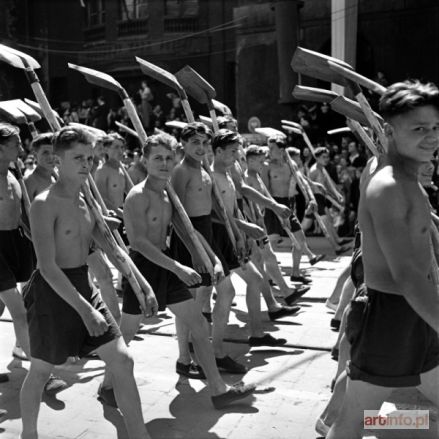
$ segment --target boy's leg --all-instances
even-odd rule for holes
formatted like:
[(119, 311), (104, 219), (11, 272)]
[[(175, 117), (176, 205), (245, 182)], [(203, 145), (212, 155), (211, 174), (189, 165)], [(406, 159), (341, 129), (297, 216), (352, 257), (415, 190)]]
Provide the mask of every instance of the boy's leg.
[(234, 270), (247, 284), (246, 291), (246, 301), (248, 310), (250, 329), (251, 337), (262, 337), (264, 334), (262, 328), (262, 321), (260, 297), (263, 285), (263, 278), (252, 262), (248, 262), (245, 267), (245, 270), (238, 268)]
[(128, 345), (134, 337), (139, 329), (142, 318), (142, 314), (130, 314), (122, 312), (120, 324), (120, 330), (122, 334), (126, 344)]
[(260, 251), (265, 265), (265, 269), (270, 278), (276, 283), (284, 297), (285, 297), (294, 292), (288, 286), (283, 277), (278, 264), (277, 259), (272, 248), (271, 243), (268, 242)]
[(369, 383), (348, 378), (344, 400), (339, 414), (325, 439), (361, 439), (362, 437), (364, 414), (364, 410), (379, 410), (382, 404), (392, 392), (394, 388), (377, 386)]
[(30, 350), (28, 328), (26, 313), (22, 296), (15, 288), (0, 292), (0, 298), (4, 303), (8, 309), (11, 315), (17, 340), (20, 346), (23, 350), (28, 358), (30, 358)]
[(226, 354), (224, 350), (224, 345), (223, 341), (231, 307), (235, 293), (235, 291), (229, 275), (218, 284), (216, 286), (217, 294), (217, 298), (214, 306), (212, 318), (213, 322), (212, 331), (212, 342), (215, 355), (216, 358), (223, 358)]
[(53, 365), (44, 361), (35, 358), (31, 358), (31, 366), (23, 383), (20, 395), (20, 402), (23, 430), (21, 436), (22, 439), (37, 439), (37, 422), (43, 389), (53, 369)]
[(97, 348), (97, 352), (101, 359), (106, 363), (106, 367), (111, 374), (113, 381), (114, 391), (118, 405), (123, 415), (129, 439), (143, 439), (150, 438), (145, 426), (141, 408), (141, 404), (139, 395), (133, 372), (133, 360), (122, 337), (118, 337), (110, 342)]
[(337, 309), (333, 318), (340, 321), (347, 306), (352, 299), (355, 292), (355, 287), (350, 276), (348, 276), (343, 285), (339, 303), (338, 304)]
[(91, 272), (96, 278), (102, 298), (105, 303), (118, 324), (120, 323), (121, 316), (118, 299), (113, 283), (112, 274), (110, 269), (104, 258), (104, 256), (100, 250), (96, 250), (87, 257), (87, 264)]
[(350, 263), (343, 271), (338, 278), (335, 286), (333, 291), (330, 296), (327, 300), (326, 302), (326, 306), (335, 311), (340, 299), (340, 298), (344, 283), (349, 276), (350, 276), (351, 267)]
[(212, 345), (209, 340), (207, 323), (200, 311), (193, 301), (188, 300), (170, 305), (168, 305), (169, 309), (175, 314), (177, 318), (183, 322), (189, 329), (195, 352), (206, 376), (209, 384), (212, 395), (217, 395), (226, 392), (227, 388), (220, 375), (217, 368), (213, 351)]

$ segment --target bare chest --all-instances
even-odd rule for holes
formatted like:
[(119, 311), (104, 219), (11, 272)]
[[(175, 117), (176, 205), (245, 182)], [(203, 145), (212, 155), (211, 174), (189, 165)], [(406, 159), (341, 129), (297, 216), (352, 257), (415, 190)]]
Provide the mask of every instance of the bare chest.
[(288, 187), (291, 177), (290, 169), (286, 166), (287, 165), (283, 166), (272, 165), (269, 170), (269, 175), (271, 184), (277, 186), (281, 186), (286, 185), (284, 186)]
[(20, 204), (22, 196), (22, 192), (19, 184), (13, 176), (8, 175), (6, 179), (2, 179), (0, 183), (0, 224), (6, 224), (12, 222), (14, 223), (17, 222), (20, 215), (21, 209)]

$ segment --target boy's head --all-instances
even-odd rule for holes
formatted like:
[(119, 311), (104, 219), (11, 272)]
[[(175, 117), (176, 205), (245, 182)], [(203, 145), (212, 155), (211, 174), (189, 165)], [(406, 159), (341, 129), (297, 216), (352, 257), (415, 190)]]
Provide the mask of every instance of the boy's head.
[(37, 159), (37, 164), (41, 167), (50, 171), (54, 169), (55, 165), (53, 149), (53, 145), (52, 141), (54, 136), (53, 133), (42, 133), (37, 136), (32, 140), (31, 147), (35, 154)]
[(211, 130), (204, 123), (198, 122), (193, 122), (187, 124), (183, 129), (181, 133), (181, 140), (183, 148), (184, 148), (185, 156), (196, 161), (201, 162), (204, 158), (208, 150), (208, 146), (211, 142), (212, 134)]
[(295, 162), (299, 165), (303, 164), (302, 163), (301, 157), (301, 153), (299, 149), (295, 147), (288, 147), (287, 150), (287, 152), (294, 161)]
[(103, 143), (105, 154), (107, 155), (108, 159), (112, 159), (117, 161), (121, 161), (124, 157), (125, 145), (125, 140), (120, 134), (116, 133), (110, 133), (103, 138)]
[(233, 164), (237, 157), (237, 153), (240, 143), (240, 138), (237, 132), (225, 129), (220, 129), (214, 136), (212, 142), (212, 148), (214, 155), (215, 161), (222, 162), (225, 167), (229, 167)]
[(149, 136), (143, 148), (143, 156), (145, 161), (145, 165), (150, 176), (160, 179), (168, 179), (175, 164), (175, 150), (178, 143), (175, 138), (165, 133)]
[(19, 135), (19, 128), (13, 125), (4, 122), (0, 122), (0, 159), (8, 162), (15, 161), (18, 157), (19, 153), (22, 151), (20, 138)]
[(266, 158), (266, 151), (264, 148), (257, 145), (249, 145), (246, 150), (246, 154), (247, 164), (249, 171), (261, 172), (263, 167), (264, 162)]
[(388, 140), (389, 152), (396, 153), (416, 162), (425, 162), (431, 159), (438, 147), (439, 123), (439, 90), (433, 83), (422, 83), (418, 80), (401, 82), (393, 84), (386, 90), (380, 99), (379, 109), (385, 120), (384, 130)]
[(237, 126), (237, 120), (232, 117), (228, 115), (224, 116), (221, 116), (217, 118), (218, 126), (219, 129), (227, 129), (231, 131), (237, 132), (238, 131)]
[(93, 148), (94, 138), (87, 130), (78, 127), (66, 126), (54, 134), (53, 139), (53, 144), (54, 152), (59, 158), (59, 172), (60, 178), (64, 177), (68, 179), (85, 181), (90, 171), (93, 164)]
[(282, 157), (283, 152), (287, 147), (287, 141), (286, 136), (276, 135), (272, 136), (270, 136), (267, 141), (270, 153), (270, 157), (271, 159), (280, 160)]
[(319, 147), (315, 149), (314, 153), (317, 163), (321, 165), (325, 166), (328, 164), (329, 160), (329, 150), (325, 147)]

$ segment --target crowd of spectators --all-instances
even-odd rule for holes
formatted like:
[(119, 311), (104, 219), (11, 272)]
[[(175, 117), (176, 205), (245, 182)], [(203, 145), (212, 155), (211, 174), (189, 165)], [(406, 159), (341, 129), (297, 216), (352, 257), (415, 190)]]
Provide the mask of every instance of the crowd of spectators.
[[(327, 171), (345, 198), (344, 211), (330, 209), (340, 236), (352, 236), (357, 214), (359, 198), (359, 184), (361, 173), (371, 155), (369, 151), (348, 131), (332, 135), (327, 134), (331, 129), (343, 127), (345, 123), (344, 118), (331, 110), (327, 103), (300, 106), (293, 120), (300, 123), (315, 147), (327, 147), (330, 159)], [(116, 122), (132, 127), (127, 112), (123, 106), (116, 108), (109, 106), (104, 97), (100, 96), (95, 102), (91, 99), (85, 100), (80, 105), (67, 103), (59, 106), (58, 111), (65, 123), (75, 122), (96, 127), (107, 132), (116, 131), (123, 135), (127, 145), (125, 163), (129, 166), (140, 158), (140, 146), (136, 138), (124, 132), (120, 132)], [(165, 126), (167, 121), (187, 121), (179, 97), (172, 93), (167, 94), (169, 111), (164, 111), (162, 105), (156, 101), (146, 82), (142, 82), (141, 87), (138, 92), (137, 110), (148, 133), (153, 133), (155, 128), (165, 131), (179, 139), (179, 129)], [(433, 207), (436, 211), (439, 204), (439, 185), (438, 164), (435, 160), (425, 171), (428, 175), (424, 176), (423, 181)], [(301, 137), (295, 134), (286, 133), (288, 144), (300, 149), (305, 174), (314, 162), (313, 156)], [(29, 138), (24, 141), (28, 154), (24, 161), (27, 173), (35, 167), (35, 158), (29, 150)], [(310, 233), (319, 233), (318, 226)]]

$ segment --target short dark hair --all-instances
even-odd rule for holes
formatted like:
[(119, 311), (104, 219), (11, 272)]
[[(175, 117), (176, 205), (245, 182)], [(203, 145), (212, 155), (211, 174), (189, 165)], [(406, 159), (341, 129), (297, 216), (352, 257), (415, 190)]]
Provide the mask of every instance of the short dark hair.
[(287, 140), (286, 136), (283, 136), (279, 134), (275, 134), (275, 135), (270, 136), (267, 141), (267, 144), (271, 143), (275, 143), (279, 148), (283, 149), (287, 148)]
[(125, 139), (118, 133), (115, 132), (107, 134), (104, 138), (102, 139), (104, 148), (110, 147), (112, 143), (117, 140), (121, 141), (125, 147), (126, 142)]
[(295, 157), (299, 156), (300, 158), (301, 153), (300, 149), (299, 149), (295, 147), (288, 147), (287, 150), (288, 154), (292, 157)]
[(49, 133), (43, 133), (39, 134), (33, 139), (31, 143), (31, 147), (34, 151), (38, 151), (42, 145), (48, 145), (48, 144), (52, 145), (53, 141), (54, 134), (51, 132), (47, 132)]
[(233, 123), (237, 124), (237, 121), (232, 116), (228, 115), (223, 115), (225, 116), (219, 116), (217, 119), (219, 129), (227, 129), (227, 124), (229, 123)]
[(161, 133), (155, 135), (149, 136), (144, 144), (142, 152), (144, 157), (149, 157), (152, 148), (158, 146), (162, 146), (171, 152), (175, 153), (176, 145), (178, 143), (174, 137), (166, 133)]
[(316, 158), (317, 158), (324, 154), (328, 154), (329, 156), (329, 150), (325, 147), (319, 147), (315, 149), (314, 154)]
[(94, 141), (94, 137), (85, 129), (78, 127), (67, 126), (62, 128), (54, 134), (52, 142), (54, 147), (54, 153), (58, 155), (68, 150), (72, 149), (74, 143), (79, 143), (93, 145)]
[(19, 136), (19, 127), (16, 126), (5, 122), (0, 122), (0, 144), (2, 144), (8, 141), (11, 137), (15, 136)]
[(240, 136), (235, 132), (230, 130), (224, 129), (220, 129), (214, 136), (212, 142), (212, 149), (214, 153), (215, 153), (218, 148), (220, 148), (225, 149), (228, 145), (232, 143), (239, 142)]
[(201, 122), (191, 122), (186, 125), (182, 130), (180, 138), (184, 141), (188, 141), (190, 137), (191, 137), (196, 134), (204, 134), (211, 139), (212, 137), (212, 132), (207, 125)]
[(252, 144), (247, 147), (245, 151), (246, 157), (247, 158), (254, 157), (265, 156), (266, 155), (266, 151), (261, 147), (257, 145)]
[(406, 81), (395, 83), (388, 87), (380, 99), (379, 104), (379, 110), (384, 119), (387, 120), (393, 117), (407, 112), (421, 106), (432, 105), (439, 111), (439, 90), (436, 85), (430, 82), (428, 83), (423, 83), (418, 80), (406, 80)]

